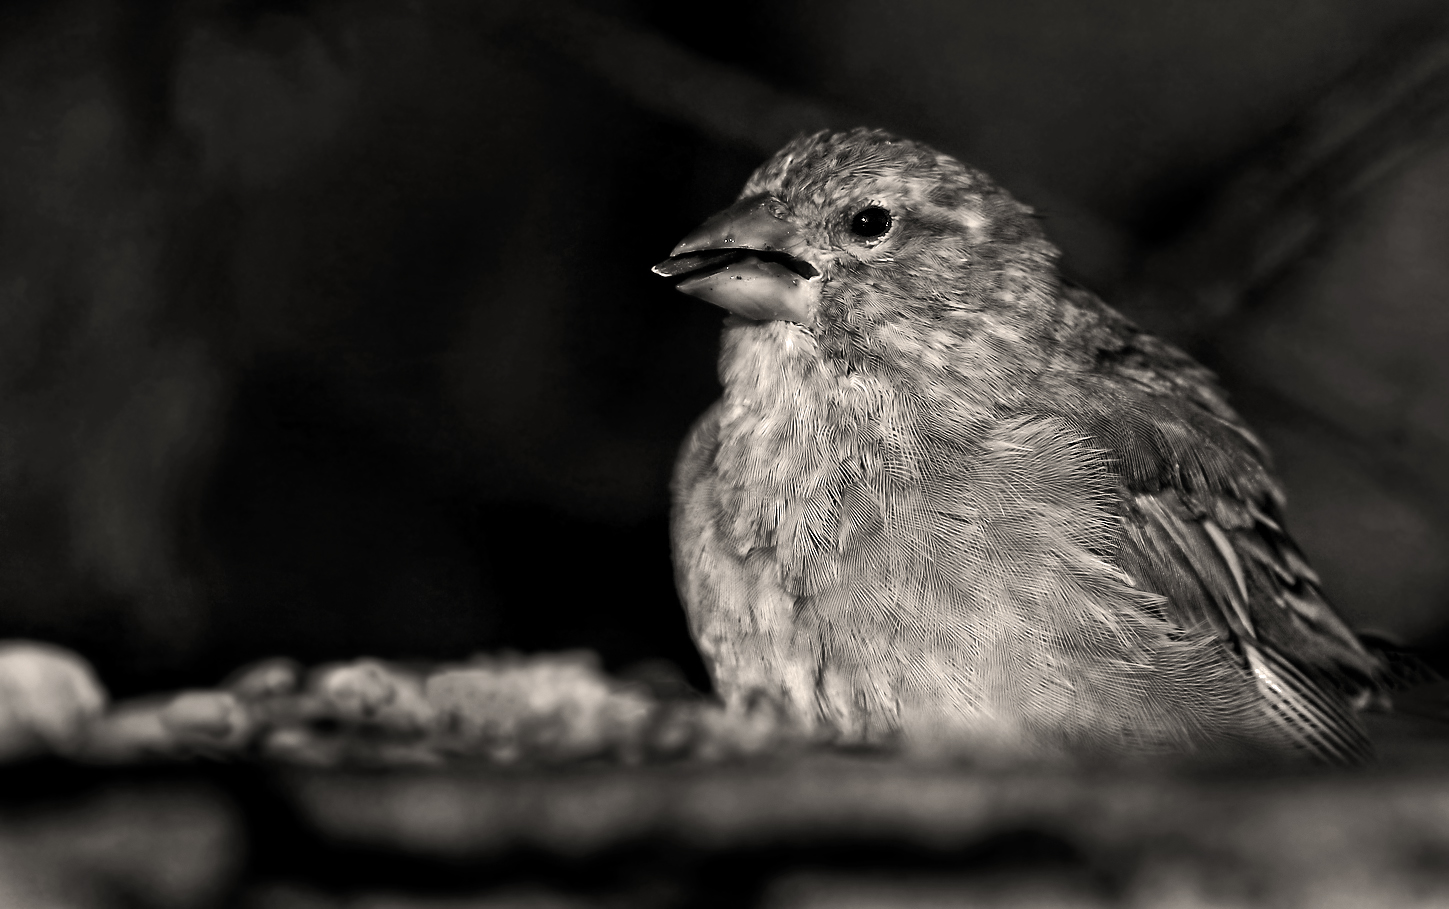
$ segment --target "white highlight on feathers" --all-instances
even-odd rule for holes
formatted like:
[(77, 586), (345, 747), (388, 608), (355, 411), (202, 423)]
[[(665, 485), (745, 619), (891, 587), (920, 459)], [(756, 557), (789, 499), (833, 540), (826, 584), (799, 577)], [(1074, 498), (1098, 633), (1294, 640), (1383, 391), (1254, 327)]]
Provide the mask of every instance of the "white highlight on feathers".
[(1253, 624), (1247, 612), (1246, 605), (1248, 594), (1243, 567), (1234, 547), (1214, 521), (1204, 518), (1201, 523), (1208, 535), (1230, 569), (1239, 592), (1239, 598), (1228, 598), (1243, 625), (1251, 633), (1255, 633)]

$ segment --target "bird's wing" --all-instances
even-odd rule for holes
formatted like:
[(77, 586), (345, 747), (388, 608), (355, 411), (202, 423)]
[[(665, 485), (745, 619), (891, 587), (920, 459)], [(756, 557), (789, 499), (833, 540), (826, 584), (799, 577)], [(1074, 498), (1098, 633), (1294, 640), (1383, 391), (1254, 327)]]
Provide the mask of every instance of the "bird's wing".
[(1179, 492), (1132, 495), (1124, 504), (1125, 539), (1120, 558), (1127, 570), (1145, 586), (1166, 596), (1174, 618), (1185, 624), (1208, 624), (1233, 643), (1248, 667), (1276, 720), (1305, 748), (1322, 758), (1354, 763), (1368, 756), (1367, 743), (1348, 703), (1346, 688), (1373, 677), (1373, 661), (1319, 593), (1314, 575), (1276, 522), (1260, 512), (1238, 526), (1226, 526), (1210, 514), (1196, 514)]
[(1377, 663), (1322, 596), (1318, 578), (1283, 527), (1280, 513), (1281, 491), (1265, 466), (1266, 452), (1208, 385), (1199, 391), (1205, 403), (1185, 394), (1161, 395), (1118, 384), (1116, 394), (1092, 396), (1113, 403), (1111, 411), (1089, 405), (1073, 413), (1073, 422), (1114, 460), (1120, 476), (1119, 511), (1124, 529), (1117, 560), (1142, 587), (1166, 597), (1168, 617), (1185, 627), (1210, 627), (1239, 653), (1277, 723), (1307, 751), (1332, 762), (1358, 762), (1369, 755), (1369, 745), (1349, 703), (1352, 695), (1371, 688), (1378, 673)]

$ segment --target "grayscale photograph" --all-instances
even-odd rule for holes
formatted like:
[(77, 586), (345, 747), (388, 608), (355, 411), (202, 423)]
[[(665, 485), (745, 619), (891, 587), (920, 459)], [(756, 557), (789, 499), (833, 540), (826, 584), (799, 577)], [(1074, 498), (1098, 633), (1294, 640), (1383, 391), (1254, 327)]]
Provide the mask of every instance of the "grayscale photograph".
[(0, 0), (0, 909), (1357, 909), (1449, 906), (1449, 7), (1435, 0), (909, 0), (692, 5), (630, 0)]

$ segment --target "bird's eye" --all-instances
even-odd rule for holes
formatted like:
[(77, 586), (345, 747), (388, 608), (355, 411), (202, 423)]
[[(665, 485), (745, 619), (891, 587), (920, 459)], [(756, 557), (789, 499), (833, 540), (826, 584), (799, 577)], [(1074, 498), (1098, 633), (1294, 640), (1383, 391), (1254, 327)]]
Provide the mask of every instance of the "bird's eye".
[(892, 217), (889, 211), (879, 206), (870, 206), (860, 211), (853, 216), (850, 223), (850, 229), (853, 234), (868, 239), (881, 237), (889, 230), (892, 224)]

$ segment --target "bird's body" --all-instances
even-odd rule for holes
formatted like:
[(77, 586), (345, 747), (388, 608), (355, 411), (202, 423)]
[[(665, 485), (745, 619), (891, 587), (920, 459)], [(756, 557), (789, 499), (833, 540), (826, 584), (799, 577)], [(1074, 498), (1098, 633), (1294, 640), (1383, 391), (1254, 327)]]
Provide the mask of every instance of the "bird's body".
[(742, 314), (726, 321), (720, 367), (724, 396), (692, 429), (675, 472), (673, 542), (677, 575), (691, 628), (722, 698), (737, 710), (763, 699), (825, 737), (846, 742), (904, 741), (926, 747), (1026, 755), (1274, 749), (1351, 762), (1367, 752), (1350, 698), (1372, 688), (1376, 664), (1319, 594), (1316, 578), (1282, 527), (1280, 491), (1262, 446), (1228, 405), (1210, 373), (1172, 346), (1140, 331), (1090, 293), (1059, 280), (1054, 250), (1027, 210), (977, 171), (917, 143), (859, 129), (797, 140), (756, 171), (737, 204), (683, 243), (659, 271), (684, 278), (680, 288)]

